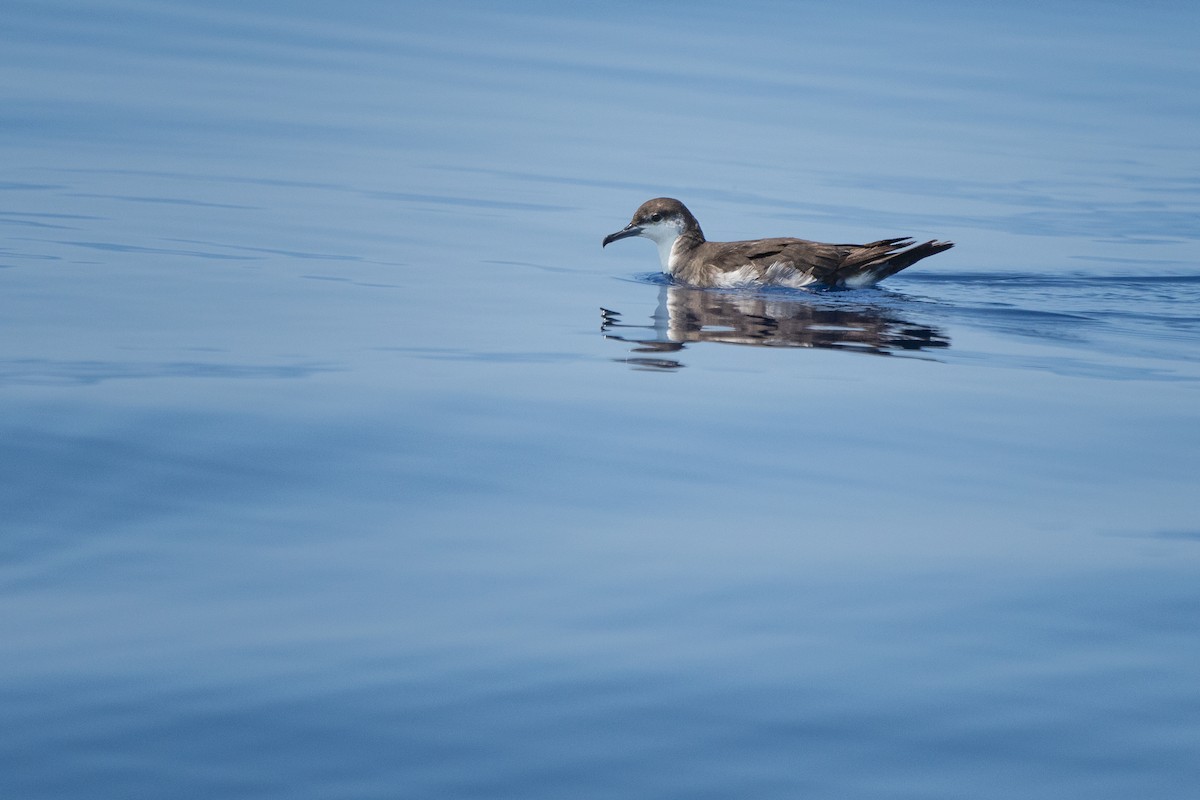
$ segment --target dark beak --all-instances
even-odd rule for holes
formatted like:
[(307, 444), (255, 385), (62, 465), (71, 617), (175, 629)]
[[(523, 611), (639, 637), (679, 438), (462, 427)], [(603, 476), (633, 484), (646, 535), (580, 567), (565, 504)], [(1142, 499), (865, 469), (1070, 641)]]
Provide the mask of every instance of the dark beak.
[(620, 231), (607, 235), (603, 240), (602, 247), (606, 246), (610, 243), (621, 239), (639, 235), (643, 231), (641, 227), (632, 222)]

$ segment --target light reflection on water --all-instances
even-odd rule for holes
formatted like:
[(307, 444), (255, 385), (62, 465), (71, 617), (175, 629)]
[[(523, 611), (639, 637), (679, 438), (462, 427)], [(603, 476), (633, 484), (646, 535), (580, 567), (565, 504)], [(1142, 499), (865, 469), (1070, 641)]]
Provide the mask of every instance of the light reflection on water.
[[(639, 7), (309, 5), (150, 2), (105, 8), (67, 1), (10, 4), (0, 97), (0, 517), (0, 704), (0, 795), (7, 797), (761, 797), (1188, 798), (1199, 782), (1197, 416), (1200, 367), (1194, 8), (1082, 9), (1061, 5), (781, 8), (694, 3), (685, 15), (649, 19)], [(909, 234), (956, 240), (955, 250), (865, 291), (703, 292), (644, 276), (652, 251), (601, 252), (598, 239), (637, 202), (666, 193), (686, 200), (716, 240), (786, 235), (840, 242)], [(801, 30), (799, 50), (757, 45), (766, 18), (781, 38)]]
[[(1194, 315), (1200, 301), (1200, 282), (1192, 275), (1036, 275), (1027, 273), (961, 274), (932, 271), (889, 282), (894, 287), (849, 291), (764, 290), (752, 291), (699, 290), (671, 284), (664, 276), (646, 276), (643, 281), (658, 286), (658, 303), (643, 325), (614, 309), (601, 308), (601, 330), (608, 339), (630, 343), (633, 354), (677, 353), (697, 344), (735, 344), (768, 347), (822, 348), (879, 355), (902, 355), (956, 361), (954, 352), (936, 352), (953, 346), (947, 330), (960, 323), (1071, 350), (1046, 359), (1013, 361), (1013, 353), (991, 353), (988, 361), (995, 366), (1021, 365), (1118, 378), (1197, 381), (1197, 352), (1193, 345), (1200, 333), (1200, 317)], [(617, 359), (638, 367), (674, 369), (687, 365), (678, 358), (639, 356)]]
[[(864, 298), (871, 292), (856, 292), (855, 300), (830, 302), (819, 294), (796, 291), (732, 291), (702, 290), (684, 286), (664, 285), (659, 289), (659, 301), (649, 326), (623, 322), (620, 312), (601, 308), (602, 330), (610, 339), (635, 343), (634, 353), (668, 353), (680, 351), (689, 343), (705, 342), (773, 347), (825, 348), (883, 355), (892, 355), (949, 347), (949, 340), (940, 330), (909, 322)], [(649, 366), (673, 369), (683, 366), (681, 362), (666, 357), (650, 358), (624, 359), (635, 366)]]

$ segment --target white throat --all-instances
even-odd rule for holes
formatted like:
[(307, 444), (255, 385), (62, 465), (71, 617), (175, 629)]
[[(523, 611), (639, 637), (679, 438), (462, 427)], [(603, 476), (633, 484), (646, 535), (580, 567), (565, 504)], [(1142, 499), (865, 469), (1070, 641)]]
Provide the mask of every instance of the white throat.
[(674, 252), (674, 246), (678, 240), (678, 235), (668, 241), (666, 240), (656, 241), (663, 272), (673, 274), (672, 263), (672, 259)]
[(644, 225), (638, 235), (653, 240), (657, 246), (663, 271), (669, 274), (672, 273), (672, 258), (675, 245), (684, 228), (683, 218), (668, 218), (660, 222)]

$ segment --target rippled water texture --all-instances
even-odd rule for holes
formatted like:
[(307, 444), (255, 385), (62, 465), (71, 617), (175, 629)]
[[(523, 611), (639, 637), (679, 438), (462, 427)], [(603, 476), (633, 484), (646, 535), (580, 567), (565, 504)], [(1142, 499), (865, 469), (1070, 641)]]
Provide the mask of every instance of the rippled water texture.
[[(1184, 800), (1200, 786), (1200, 152), (1200, 12), (1185, 4), (687, 4), (257, 3), (11, 1), (0, 27), (0, 783), (2, 798), (1061, 798)], [(781, 235), (845, 242), (905, 235), (958, 243), (871, 290), (698, 290), (670, 284), (646, 241), (599, 246), (648, 197), (680, 197), (715, 241)]]

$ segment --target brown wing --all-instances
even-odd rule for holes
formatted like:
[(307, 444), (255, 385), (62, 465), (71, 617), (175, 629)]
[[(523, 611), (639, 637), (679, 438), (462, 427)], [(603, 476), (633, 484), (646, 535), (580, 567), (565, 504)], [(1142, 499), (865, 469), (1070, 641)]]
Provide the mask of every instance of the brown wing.
[(845, 244), (836, 246), (842, 253), (842, 259), (838, 272), (847, 275), (858, 273), (891, 257), (898, 251), (912, 244), (913, 240), (908, 237), (900, 237), (861, 244)]
[(866, 277), (872, 282), (877, 282), (904, 269), (922, 259), (953, 247), (953, 243), (934, 240), (916, 245), (910, 236), (883, 240), (862, 245), (849, 245), (842, 264), (834, 279), (844, 281)]
[(777, 262), (784, 262), (829, 286), (850, 285), (868, 285), (909, 266), (923, 258), (951, 247), (953, 243), (932, 241), (915, 247), (910, 237), (898, 237), (861, 244), (829, 244), (793, 238), (778, 238), (733, 242), (701, 242), (695, 251), (695, 264), (676, 276), (694, 285), (712, 285), (716, 276), (752, 264), (764, 271)]
[(785, 261), (804, 271), (811, 271), (818, 280), (824, 281), (838, 271), (845, 259), (845, 246), (826, 244), (793, 238), (773, 238), (721, 244), (723, 260), (728, 261), (724, 268), (735, 268), (746, 263), (752, 263), (765, 269), (775, 262)]

